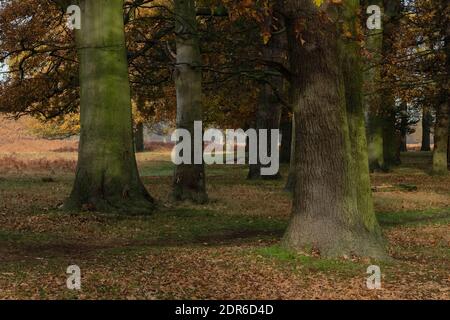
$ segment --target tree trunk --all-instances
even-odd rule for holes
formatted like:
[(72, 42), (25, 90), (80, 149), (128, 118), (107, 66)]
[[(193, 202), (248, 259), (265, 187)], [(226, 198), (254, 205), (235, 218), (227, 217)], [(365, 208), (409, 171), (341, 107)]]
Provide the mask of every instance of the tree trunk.
[(174, 76), (177, 96), (177, 129), (185, 129), (190, 132), (192, 147), (191, 164), (181, 164), (176, 166), (173, 181), (173, 190), (172, 195), (173, 199), (178, 201), (191, 200), (197, 203), (206, 203), (208, 198), (206, 191), (205, 174), (205, 169), (203, 161), (203, 148), (202, 146), (201, 164), (194, 164), (194, 121), (202, 121), (202, 109), (201, 105), (202, 91), (202, 82), (201, 59), (197, 29), (195, 0), (175, 0), (176, 27), (176, 44), (177, 64)]
[(390, 95), (383, 98), (384, 104), (383, 108), (385, 111), (385, 115), (383, 121), (384, 125), (383, 134), (383, 148), (384, 160), (385, 168), (388, 169), (392, 167), (400, 164), (399, 152), (400, 140), (400, 135), (396, 128), (396, 111), (395, 102), (392, 96)]
[(353, 37), (353, 38), (341, 38), (340, 42), (340, 56), (342, 60), (342, 69), (345, 91), (345, 98), (351, 148), (351, 166), (350, 178), (355, 180), (356, 184), (357, 214), (359, 214), (365, 230), (373, 240), (376, 245), (383, 243), (381, 231), (375, 215), (372, 197), (369, 169), (368, 149), (366, 135), (365, 117), (363, 97), (363, 68), (361, 48), (359, 42), (353, 39), (357, 39), (360, 22), (358, 15), (360, 6), (358, 0), (347, 0), (343, 8), (343, 16)]
[(383, 141), (383, 125), (382, 127), (383, 120), (380, 116), (373, 113), (369, 111), (368, 127), (367, 131), (369, 167), (371, 172), (381, 171), (385, 171), (386, 167), (384, 162)]
[(292, 138), (292, 120), (287, 110), (283, 110), (282, 116), (280, 124), (280, 129), (282, 138), (281, 142), (280, 151), (280, 163), (290, 163), (291, 152)]
[(96, 1), (82, 0), (80, 4), (82, 15), (82, 29), (76, 32), (80, 71), (81, 133), (76, 176), (72, 192), (65, 204), (65, 209), (83, 209), (134, 214), (149, 214), (154, 207), (154, 201), (147, 192), (139, 177), (134, 153), (130, 89), (128, 75), (123, 19), (123, 0)]
[(408, 125), (408, 107), (406, 102), (402, 102), (401, 109), (401, 130), (400, 128), (401, 133), (400, 152), (407, 152), (407, 145)]
[(142, 122), (140, 122), (136, 124), (136, 126), (134, 135), (135, 147), (135, 151), (139, 153), (139, 152), (143, 152), (145, 151), (144, 138), (144, 126)]
[[(322, 256), (333, 257), (355, 254), (380, 258), (386, 256), (378, 232), (377, 223), (372, 211), (363, 212), (370, 204), (359, 204), (359, 199), (367, 198), (367, 184), (360, 196), (356, 190), (361, 186), (361, 179), (354, 177), (355, 172), (363, 172), (361, 160), (352, 161), (352, 149), (361, 150), (359, 157), (364, 158), (361, 141), (352, 144), (349, 127), (355, 132), (361, 133), (360, 116), (350, 116), (355, 125), (349, 125), (344, 81), (340, 66), (337, 26), (332, 22), (336, 17), (329, 20), (319, 19), (320, 11), (312, 0), (291, 0), (286, 2), (287, 29), (289, 36), (289, 50), (294, 90), (294, 109), (296, 120), (296, 133), (299, 137), (297, 154), (298, 158), (297, 181), (294, 193), (293, 216), (283, 239), (284, 246), (298, 250), (313, 249), (319, 250)], [(304, 18), (302, 32), (303, 46), (298, 39), (296, 24), (299, 12), (312, 12)], [(353, 92), (352, 97), (359, 96), (362, 92)], [(327, 13), (331, 15), (331, 8)]]
[[(364, 75), (365, 98), (364, 102), (367, 115), (367, 132), (368, 154), (370, 171), (385, 171), (383, 148), (383, 128), (382, 105), (381, 95), (379, 89), (381, 82), (381, 71), (382, 57), (381, 52), (383, 37), (382, 30), (364, 28), (366, 30), (366, 47), (370, 54), (370, 58), (367, 62), (367, 66)], [(372, 5), (377, 5), (383, 9), (383, 0), (367, 0), (364, 4), (365, 7)]]
[[(282, 104), (274, 90), (277, 90), (279, 95), (284, 92), (283, 79), (281, 75), (268, 77), (271, 85), (266, 83), (262, 84), (260, 89), (258, 106), (256, 116), (256, 130), (264, 129), (268, 129), (268, 154), (271, 154), (273, 149), (279, 147), (277, 142), (276, 146), (271, 144), (271, 129), (279, 129), (282, 110)], [(280, 54), (280, 41), (279, 36), (275, 36), (262, 50), (264, 59), (270, 61), (278, 61)], [(258, 157), (258, 163), (249, 165), (248, 179), (257, 179), (261, 178), (266, 179), (280, 179), (281, 177), (279, 172), (273, 175), (261, 175), (261, 165), (259, 162), (259, 154)], [(258, 143), (258, 153), (259, 151), (259, 141)]]
[[(392, 166), (400, 164), (400, 160), (398, 150), (400, 143), (400, 138), (396, 128), (396, 104), (392, 86), (394, 85), (389, 83), (391, 81), (387, 76), (387, 65), (383, 63), (382, 70), (382, 80), (383, 84), (382, 95), (382, 108), (384, 115), (384, 131), (383, 144), (384, 162), (387, 170)], [(383, 31), (382, 55), (385, 60), (394, 54), (394, 44), (400, 19), (401, 9), (401, 0), (384, 0)]]
[(444, 101), (442, 101), (437, 108), (436, 113), (436, 120), (434, 134), (434, 144), (432, 166), (432, 175), (444, 175), (448, 174), (447, 165), (447, 146), (449, 134), (449, 108), (448, 104)]
[(296, 136), (296, 124), (295, 115), (293, 115), (292, 120), (292, 130), (291, 135), (292, 133), (291, 142), (290, 164), (289, 172), (287, 180), (285, 187), (285, 191), (292, 192), (294, 191), (296, 183), (297, 172), (296, 167), (297, 163), (296, 158), (296, 146), (298, 142), (297, 143)]
[(450, 160), (448, 157), (449, 123), (450, 107), (450, 78), (449, 74), (450, 70), (450, 19), (449, 15), (450, 5), (447, 0), (440, 0), (438, 9), (442, 14), (442, 28), (440, 32), (444, 39), (444, 52), (446, 56), (446, 69), (447, 73), (445, 78), (439, 82), (440, 87), (439, 104), (436, 114), (436, 121), (434, 137), (433, 166), (432, 173), (438, 175), (444, 175), (448, 174), (448, 164)]
[(422, 113), (422, 136), (421, 151), (430, 151), (431, 149), (430, 143), (431, 125), (432, 121), (431, 116), (429, 109), (424, 107)]
[[(281, 104), (273, 94), (269, 85), (265, 84), (262, 87), (256, 115), (256, 130), (264, 129), (268, 129), (267, 140), (268, 145), (267, 150), (268, 154), (271, 155), (273, 149), (279, 147), (277, 143), (274, 147), (271, 143), (271, 129), (279, 129), (281, 116)], [(278, 171), (275, 175), (262, 175), (261, 172), (262, 165), (259, 161), (259, 154), (257, 157), (258, 163), (249, 165), (248, 179), (279, 179), (282, 177)], [(259, 140), (258, 145), (256, 149), (259, 153)]]

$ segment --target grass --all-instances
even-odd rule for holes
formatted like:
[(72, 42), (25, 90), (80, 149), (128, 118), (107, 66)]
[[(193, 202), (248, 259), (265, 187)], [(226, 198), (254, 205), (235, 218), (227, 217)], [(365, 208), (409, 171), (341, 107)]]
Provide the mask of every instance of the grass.
[(439, 208), (437, 209), (433, 209), (414, 211), (392, 212), (385, 212), (377, 214), (377, 218), (380, 224), (387, 227), (400, 226), (414, 226), (426, 224), (446, 224), (450, 223), (450, 208)]
[(283, 264), (285, 264), (295, 269), (307, 270), (311, 272), (331, 272), (343, 274), (354, 274), (354, 272), (359, 270), (363, 267), (357, 263), (340, 259), (319, 259), (313, 256), (298, 253), (284, 248), (278, 245), (271, 246), (258, 249), (256, 253), (268, 258), (273, 259)]

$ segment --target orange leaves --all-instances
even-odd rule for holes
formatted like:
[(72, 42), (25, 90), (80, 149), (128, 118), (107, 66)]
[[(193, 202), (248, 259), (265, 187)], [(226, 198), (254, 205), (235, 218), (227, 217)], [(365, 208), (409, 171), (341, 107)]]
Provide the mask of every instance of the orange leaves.
[(262, 36), (263, 42), (265, 45), (269, 42), (272, 36), (272, 34), (270, 33), (271, 32), (266, 30), (262, 32)]
[(313, 3), (318, 7), (319, 7), (323, 4), (324, 0), (313, 0)]

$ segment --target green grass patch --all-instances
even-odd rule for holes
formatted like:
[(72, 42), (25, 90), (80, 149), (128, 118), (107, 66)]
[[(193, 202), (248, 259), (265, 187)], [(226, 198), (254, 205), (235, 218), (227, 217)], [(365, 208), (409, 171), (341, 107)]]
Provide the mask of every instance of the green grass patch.
[(137, 226), (142, 231), (134, 236), (135, 239), (144, 240), (152, 239), (163, 244), (170, 244), (188, 242), (194, 243), (199, 242), (212, 243), (216, 243), (233, 241), (237, 239), (246, 239), (274, 237), (280, 236), (288, 223), (281, 219), (275, 219), (267, 217), (254, 217), (235, 215), (220, 214), (214, 211), (201, 209), (179, 208), (158, 212), (147, 218), (138, 221), (129, 219), (124, 220), (116, 227), (129, 229)]
[(303, 255), (284, 248), (278, 245), (261, 248), (256, 250), (257, 254), (293, 268), (297, 270), (302, 270), (326, 272), (336, 272), (342, 274), (353, 274), (358, 271), (363, 269), (363, 266), (355, 262), (335, 259), (327, 259)]
[(141, 164), (139, 169), (140, 175), (144, 177), (147, 176), (169, 176), (173, 175), (174, 168), (174, 164), (172, 162), (168, 161), (146, 161)]
[(432, 209), (421, 211), (412, 211), (390, 212), (383, 212), (377, 213), (377, 217), (379, 222), (382, 226), (389, 227), (402, 225), (406, 225), (437, 224), (445, 224), (450, 222), (450, 208), (446, 209)]

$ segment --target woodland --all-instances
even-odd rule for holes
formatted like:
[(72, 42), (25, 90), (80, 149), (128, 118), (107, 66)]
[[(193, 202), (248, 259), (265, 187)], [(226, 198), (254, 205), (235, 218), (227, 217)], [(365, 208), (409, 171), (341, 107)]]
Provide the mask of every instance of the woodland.
[[(450, 3), (444, 0), (0, 0), (0, 299), (421, 299), (450, 299), (450, 139), (449, 135)], [(149, 141), (149, 131), (167, 137), (177, 128), (194, 135), (196, 122), (201, 122), (204, 128), (269, 130), (268, 139), (246, 149), (244, 158), (258, 157), (249, 164), (206, 164), (204, 160), (173, 164), (170, 157), (175, 143)], [(66, 267), (78, 264), (82, 273), (81, 291), (66, 288)], [(269, 166), (258, 152), (264, 142), (270, 155), (279, 154), (280, 171), (266, 175)], [(380, 266), (381, 288), (366, 287), (368, 266)], [(223, 157), (236, 151), (221, 145)], [(279, 129), (279, 144), (270, 136)], [(68, 6), (76, 6), (80, 11), (67, 12)]]

